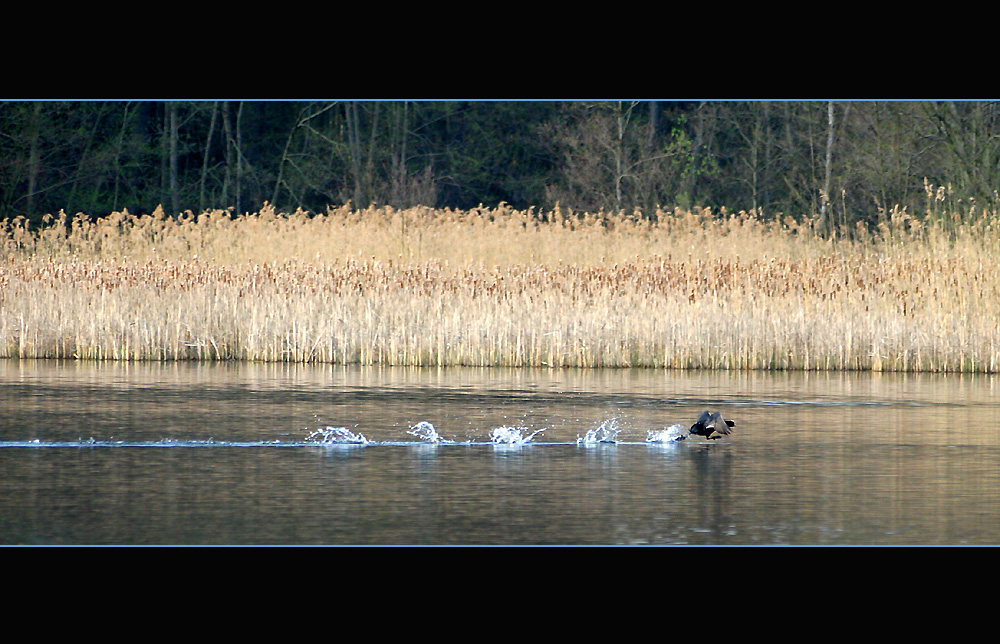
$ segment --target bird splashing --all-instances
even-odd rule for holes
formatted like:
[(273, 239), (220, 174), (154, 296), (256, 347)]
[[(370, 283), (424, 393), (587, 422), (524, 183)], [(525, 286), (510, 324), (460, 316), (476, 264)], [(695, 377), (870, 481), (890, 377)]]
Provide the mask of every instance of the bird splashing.
[(510, 445), (522, 445), (530, 442), (538, 434), (545, 431), (548, 428), (544, 428), (533, 431), (527, 428), (502, 426), (492, 429), (489, 436), (491, 442), (495, 444)]
[(582, 437), (577, 436), (577, 445), (595, 445), (603, 443), (617, 443), (617, 436), (622, 429), (618, 426), (618, 418), (612, 418), (602, 422), (600, 426), (590, 430)]
[(646, 442), (651, 443), (665, 443), (681, 441), (686, 439), (690, 432), (688, 428), (680, 424), (675, 424), (660, 430), (653, 430), (648, 432)]
[(439, 443), (443, 441), (442, 437), (437, 432), (433, 425), (429, 422), (425, 421), (421, 421), (412, 427), (406, 432), (409, 434), (415, 436), (428, 443)]
[(324, 444), (356, 444), (365, 445), (370, 442), (363, 434), (355, 433), (344, 427), (336, 427), (328, 426), (314, 431), (305, 438), (305, 442)]

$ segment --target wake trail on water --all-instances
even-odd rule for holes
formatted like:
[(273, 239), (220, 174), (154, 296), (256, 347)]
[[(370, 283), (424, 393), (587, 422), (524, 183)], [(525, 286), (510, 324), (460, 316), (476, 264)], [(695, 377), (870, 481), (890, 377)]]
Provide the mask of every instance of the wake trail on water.
[[(590, 429), (582, 436), (578, 435), (575, 442), (539, 442), (534, 439), (549, 429), (504, 425), (492, 428), (486, 441), (466, 440), (450, 440), (443, 437), (431, 422), (421, 420), (404, 432), (418, 440), (372, 441), (359, 431), (340, 426), (325, 425), (311, 431), (300, 441), (241, 441), (176, 439), (168, 438), (152, 441), (79, 439), (75, 441), (44, 441), (39, 439), (18, 441), (0, 441), (0, 448), (12, 447), (227, 447), (375, 446), (396, 445), (486, 445), (509, 446), (574, 444), (583, 447), (638, 443), (639, 441), (620, 441), (619, 436), (623, 430), (619, 417), (612, 417), (601, 422), (597, 427)], [(690, 432), (683, 425), (675, 424), (663, 429), (648, 431), (644, 444), (667, 444), (684, 440)]]
[[(400, 444), (396, 441), (384, 442), (375, 442), (368, 439), (362, 434), (356, 433), (345, 427), (326, 426), (313, 431), (304, 440), (308, 443), (327, 445), (351, 445)], [(499, 445), (524, 445), (532, 442), (535, 436), (547, 430), (521, 427), (501, 426), (491, 429), (488, 443)], [(419, 439), (410, 443), (441, 444), (476, 444), (475, 440), (455, 441), (446, 439), (440, 435), (432, 423), (424, 420), (409, 428), (406, 433)]]

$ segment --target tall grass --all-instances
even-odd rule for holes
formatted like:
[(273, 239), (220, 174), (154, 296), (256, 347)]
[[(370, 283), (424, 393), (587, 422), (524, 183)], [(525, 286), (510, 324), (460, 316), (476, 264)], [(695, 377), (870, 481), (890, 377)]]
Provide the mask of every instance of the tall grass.
[(222, 210), (177, 218), (116, 213), (98, 220), (60, 215), (36, 230), (21, 220), (3, 221), (0, 241), (0, 357), (120, 360), (245, 360), (410, 365), (542, 366), (994, 372), (1000, 370), (1000, 239), (993, 216), (928, 211), (917, 218), (901, 210), (886, 212), (874, 228), (842, 229), (824, 238), (814, 234), (811, 220), (764, 220), (751, 213), (670, 212), (573, 214), (562, 211), (518, 211), (502, 205), (497, 209), (452, 210), (332, 209), (323, 214), (260, 212), (235, 218)]

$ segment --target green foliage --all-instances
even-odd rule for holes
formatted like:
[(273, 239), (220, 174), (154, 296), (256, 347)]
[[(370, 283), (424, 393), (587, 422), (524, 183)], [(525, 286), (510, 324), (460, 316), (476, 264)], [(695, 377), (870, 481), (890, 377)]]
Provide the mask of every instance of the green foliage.
[[(520, 209), (561, 207), (580, 212), (693, 208), (752, 210), (765, 217), (816, 215), (826, 203), (832, 226), (877, 225), (881, 213), (896, 207), (916, 212), (925, 209), (924, 181), (949, 187), (952, 204), (995, 211), (1000, 199), (1000, 107), (994, 102), (836, 102), (831, 130), (827, 102), (693, 101), (334, 101), (236, 101), (206, 102), (55, 101), (0, 103), (0, 219), (21, 216), (34, 220), (61, 211), (102, 216), (116, 211), (151, 212), (161, 205), (168, 214), (217, 208), (241, 212), (254, 211), (267, 201), (280, 210), (321, 212), (331, 205), (466, 208), (506, 203)], [(829, 173), (829, 195), (821, 193)]]

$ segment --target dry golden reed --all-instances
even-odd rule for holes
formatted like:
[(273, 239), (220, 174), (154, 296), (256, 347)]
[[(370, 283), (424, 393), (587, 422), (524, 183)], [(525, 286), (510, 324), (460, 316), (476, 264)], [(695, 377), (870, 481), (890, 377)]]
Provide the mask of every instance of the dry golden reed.
[(813, 220), (764, 220), (751, 213), (672, 212), (575, 214), (562, 211), (520, 211), (504, 206), (460, 211), (413, 208), (332, 209), (322, 214), (278, 213), (266, 205), (259, 213), (235, 217), (223, 211), (181, 216), (115, 214), (96, 220), (60, 215), (35, 230), (20, 220), (0, 222), (0, 357), (118, 360), (248, 360), (359, 364), (997, 372), (1000, 365), (1000, 236), (992, 217), (886, 214), (875, 230), (857, 228), (822, 237), (813, 234)]

